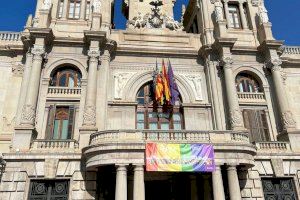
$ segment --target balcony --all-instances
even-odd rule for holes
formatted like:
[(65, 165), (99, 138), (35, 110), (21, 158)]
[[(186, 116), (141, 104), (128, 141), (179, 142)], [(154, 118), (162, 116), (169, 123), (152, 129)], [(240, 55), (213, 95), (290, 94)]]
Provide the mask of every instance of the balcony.
[(79, 99), (81, 96), (81, 88), (79, 87), (69, 88), (71, 87), (57, 87), (49, 86), (48, 89), (48, 93), (47, 98), (59, 98), (59, 99), (64, 98), (71, 99), (69, 98)]
[(264, 93), (258, 92), (259, 93), (245, 92), (237, 92), (238, 96), (238, 99), (240, 103), (264, 103), (266, 102)]
[(52, 140), (40, 139), (36, 139), (38, 140), (33, 140), (31, 144), (31, 151), (37, 151), (58, 152), (69, 152), (67, 151), (73, 152), (77, 150), (78, 150), (78, 142), (75, 140)]
[(259, 154), (261, 152), (267, 153), (265, 152), (272, 153), (289, 152), (291, 152), (291, 148), (289, 143), (288, 142), (272, 141), (270, 142), (258, 142), (257, 141), (256, 146)]
[(256, 153), (256, 147), (250, 143), (248, 133), (244, 131), (201, 131), (177, 130), (179, 131), (171, 130), (109, 130), (93, 133), (90, 137), (89, 145), (83, 149), (83, 153), (87, 159), (87, 166), (91, 168), (101, 165), (120, 163), (135, 163), (144, 162), (144, 158), (145, 144), (150, 142), (159, 143), (188, 143), (186, 144), (201, 143), (212, 144), (215, 150), (216, 156), (221, 163), (225, 159), (229, 160), (238, 158), (240, 162), (246, 165), (253, 165), (254, 161), (253, 157)]
[(0, 49), (7, 50), (12, 50), (10, 49), (17, 50), (22, 50), (23, 48), (23, 44), (21, 40), (21, 34), (18, 32), (0, 32)]

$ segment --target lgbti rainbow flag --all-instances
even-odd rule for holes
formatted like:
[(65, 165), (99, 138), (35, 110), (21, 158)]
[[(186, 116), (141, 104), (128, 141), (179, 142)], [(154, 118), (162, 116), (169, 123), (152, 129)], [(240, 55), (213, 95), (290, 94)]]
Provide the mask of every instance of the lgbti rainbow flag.
[(214, 152), (213, 146), (206, 144), (174, 144), (152, 143), (146, 143), (146, 171), (154, 171), (177, 172), (211, 172), (215, 171)]

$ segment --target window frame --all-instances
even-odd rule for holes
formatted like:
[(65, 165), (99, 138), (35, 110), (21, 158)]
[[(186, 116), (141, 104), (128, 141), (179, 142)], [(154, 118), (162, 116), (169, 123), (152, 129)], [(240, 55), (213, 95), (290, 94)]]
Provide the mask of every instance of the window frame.
[[(68, 7), (67, 18), (71, 20), (78, 20), (80, 19), (81, 9), (81, 1), (83, 0), (69, 0), (68, 3)], [(71, 5), (72, 2), (74, 5), (73, 9), (73, 13), (71, 17), (70, 15)], [(78, 18), (76, 18), (77, 14), (76, 16), (76, 7), (77, 9), (76, 5), (79, 5), (79, 9)]]
[[(57, 10), (57, 18), (59, 19), (63, 18), (64, 12), (64, 2), (65, 4), (64, 0), (60, 0), (58, 1)], [(61, 9), (61, 13), (60, 11)]]
[[(229, 20), (229, 27), (227, 28), (238, 29), (243, 29), (241, 19), (241, 15), (239, 7), (236, 3), (228, 3), (228, 13), (229, 19), (226, 20)], [(235, 22), (235, 18), (234, 14), (237, 14), (238, 23)], [(234, 12), (230, 9), (235, 8), (236, 12)], [(238, 27), (237, 28), (237, 23), (240, 26)], [(230, 22), (231, 18), (233, 23)], [(232, 25), (234, 26), (231, 26)]]
[[(70, 88), (69, 83), (69, 79), (72, 75), (74, 79), (74, 86), (72, 87), (81, 87), (81, 82), (82, 76), (80, 71), (75, 68), (71, 66), (64, 66), (60, 68), (59, 68), (55, 71), (51, 77), (50, 84), (50, 86), (59, 87), (66, 87)], [(64, 86), (60, 85), (61, 79), (61, 78), (65, 73), (66, 75), (65, 85)]]
[[(246, 92), (252, 93), (258, 93), (263, 92), (262, 89), (261, 84), (253, 75), (246, 73), (240, 72), (242, 73), (237, 74), (235, 79), (235, 83), (237, 92), (246, 93)], [(250, 85), (253, 89), (253, 91), (251, 92), (250, 89)], [(242, 87), (243, 91), (241, 91), (240, 85), (242, 84)]]

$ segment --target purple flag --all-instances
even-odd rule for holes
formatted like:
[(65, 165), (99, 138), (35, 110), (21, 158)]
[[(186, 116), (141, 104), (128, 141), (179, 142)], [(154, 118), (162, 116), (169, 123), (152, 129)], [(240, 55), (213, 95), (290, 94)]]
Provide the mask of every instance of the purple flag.
[(179, 92), (178, 87), (175, 81), (173, 70), (169, 59), (168, 66), (168, 76), (170, 88), (171, 98), (171, 105), (175, 105), (175, 102), (178, 100), (179, 96)]

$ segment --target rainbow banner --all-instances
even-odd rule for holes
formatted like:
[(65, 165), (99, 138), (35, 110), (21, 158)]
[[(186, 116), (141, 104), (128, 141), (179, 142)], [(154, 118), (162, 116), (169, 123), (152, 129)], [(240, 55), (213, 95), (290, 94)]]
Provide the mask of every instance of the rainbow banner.
[(215, 171), (214, 154), (214, 150), (212, 145), (204, 144), (173, 144), (151, 143), (146, 143), (146, 171), (155, 171), (178, 172), (211, 172)]

